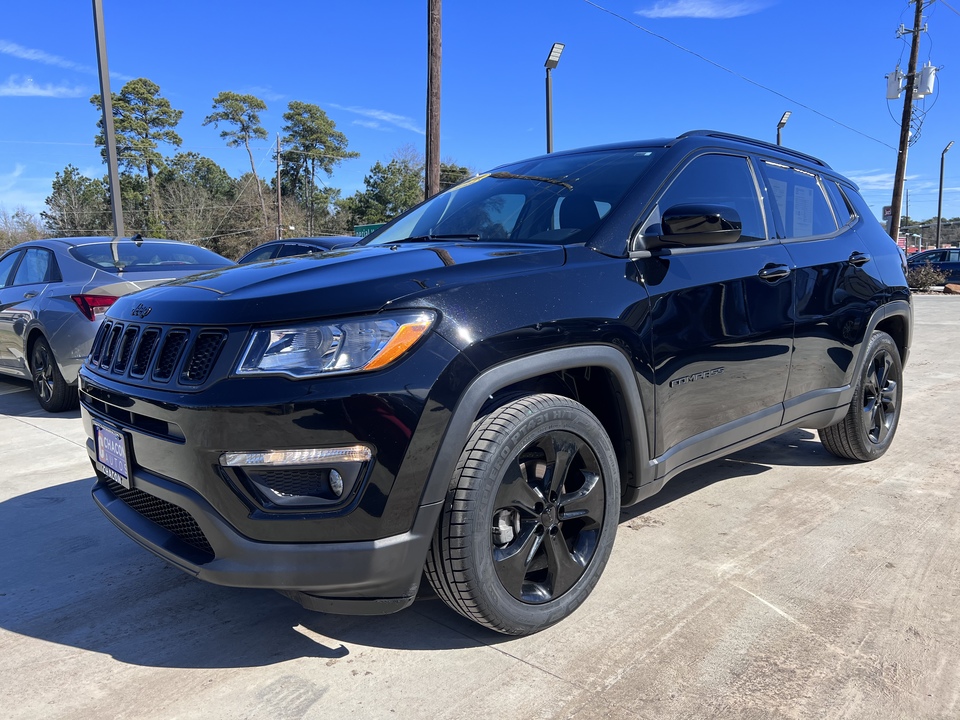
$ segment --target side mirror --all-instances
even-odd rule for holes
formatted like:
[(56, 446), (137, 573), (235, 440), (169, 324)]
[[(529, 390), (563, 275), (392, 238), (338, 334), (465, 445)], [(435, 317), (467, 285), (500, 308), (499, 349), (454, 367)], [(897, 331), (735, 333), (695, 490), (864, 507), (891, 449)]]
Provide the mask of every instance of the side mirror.
[(660, 227), (651, 226), (652, 233), (643, 235), (644, 248), (648, 250), (663, 247), (707, 246), (734, 243), (741, 238), (742, 225), (739, 213), (733, 208), (728, 206), (696, 204), (682, 204), (671, 207), (662, 214)]

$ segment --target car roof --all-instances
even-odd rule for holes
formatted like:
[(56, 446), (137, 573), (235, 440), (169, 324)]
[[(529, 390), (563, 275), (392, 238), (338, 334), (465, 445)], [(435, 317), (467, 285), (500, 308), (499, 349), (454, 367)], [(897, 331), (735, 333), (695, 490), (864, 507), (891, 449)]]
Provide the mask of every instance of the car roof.
[(175, 240), (154, 238), (140, 238), (135, 241), (131, 237), (127, 236), (115, 237), (117, 236), (82, 236), (78, 237), (69, 237), (39, 238), (21, 243), (18, 245), (33, 244), (45, 244), (49, 247), (60, 246), (66, 248), (72, 248), (86, 245), (110, 242), (117, 240), (121, 242), (136, 242), (153, 244), (157, 243), (172, 244), (190, 244)]
[[(716, 147), (761, 152), (766, 155), (779, 158), (786, 162), (803, 165), (819, 172), (826, 172), (833, 177), (841, 179), (855, 187), (854, 183), (835, 172), (826, 162), (812, 155), (786, 147), (749, 137), (713, 130), (692, 130), (673, 138), (661, 138), (620, 142), (556, 151), (551, 155), (572, 155), (584, 153), (623, 150), (638, 148), (654, 148), (687, 147), (691, 149), (698, 147)], [(547, 154), (528, 159), (546, 158)], [(517, 164), (513, 162), (501, 166)]]

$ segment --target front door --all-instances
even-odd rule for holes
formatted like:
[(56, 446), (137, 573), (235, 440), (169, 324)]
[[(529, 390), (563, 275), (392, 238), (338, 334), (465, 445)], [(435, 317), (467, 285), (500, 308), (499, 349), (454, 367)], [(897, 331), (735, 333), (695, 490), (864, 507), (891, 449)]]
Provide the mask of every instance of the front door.
[(780, 425), (793, 338), (793, 279), (790, 256), (768, 228), (754, 168), (748, 157), (710, 152), (692, 159), (673, 178), (644, 227), (659, 223), (660, 213), (678, 204), (709, 204), (733, 208), (743, 222), (740, 241), (729, 245), (677, 248), (635, 261), (650, 296), (656, 397), (656, 455), (663, 466), (659, 475), (671, 472), (691, 460)]

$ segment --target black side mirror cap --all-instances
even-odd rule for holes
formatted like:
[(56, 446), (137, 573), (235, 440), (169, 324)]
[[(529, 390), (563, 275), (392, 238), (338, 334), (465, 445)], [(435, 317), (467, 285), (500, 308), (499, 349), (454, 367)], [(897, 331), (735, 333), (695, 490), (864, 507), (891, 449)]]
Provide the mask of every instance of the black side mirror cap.
[(662, 214), (660, 227), (651, 226), (652, 232), (643, 236), (644, 249), (670, 248), (694, 246), (708, 246), (735, 243), (740, 239), (742, 228), (741, 218), (736, 210), (730, 206), (698, 204), (679, 204), (671, 207)]

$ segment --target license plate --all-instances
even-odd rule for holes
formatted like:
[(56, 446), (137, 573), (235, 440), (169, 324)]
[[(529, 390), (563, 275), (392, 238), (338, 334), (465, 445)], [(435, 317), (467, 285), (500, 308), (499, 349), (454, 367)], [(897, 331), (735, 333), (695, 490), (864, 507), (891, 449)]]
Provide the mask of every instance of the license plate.
[(126, 488), (131, 488), (130, 474), (126, 442), (125, 438), (122, 433), (94, 421), (93, 426), (96, 451), (97, 468), (105, 475)]

